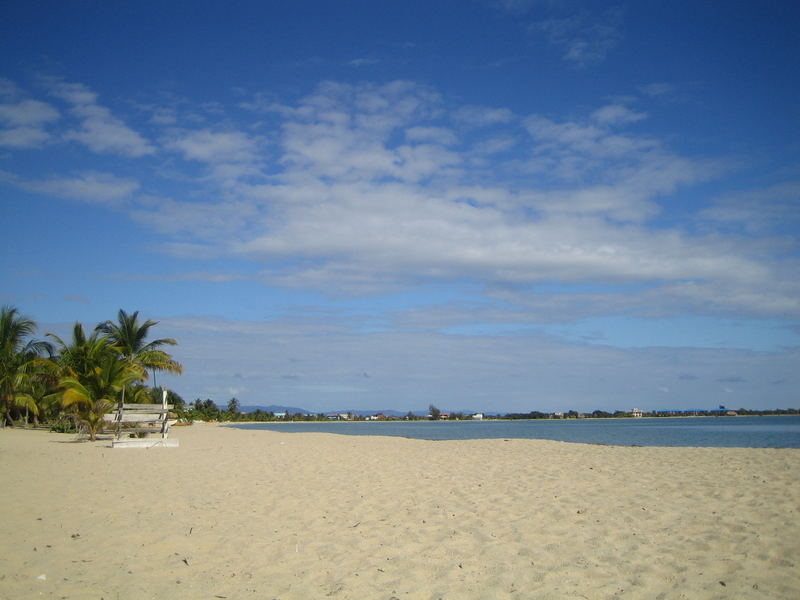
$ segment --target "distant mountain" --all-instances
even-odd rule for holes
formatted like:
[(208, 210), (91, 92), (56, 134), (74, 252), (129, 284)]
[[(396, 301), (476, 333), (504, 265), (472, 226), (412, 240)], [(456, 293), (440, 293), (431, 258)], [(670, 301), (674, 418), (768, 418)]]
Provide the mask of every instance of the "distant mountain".
[[(378, 414), (395, 417), (404, 417), (409, 411), (400, 411), (388, 409), (380, 410), (348, 409), (322, 411), (310, 411), (304, 408), (278, 405), (243, 405), (240, 410), (245, 413), (260, 410), (275, 413), (284, 413), (318, 414), (318, 412), (325, 414), (345, 414), (350, 413), (360, 416), (368, 416)], [(427, 411), (412, 411), (419, 416), (424, 416)]]
[[(390, 409), (376, 410), (350, 409), (346, 410), (330, 411), (332, 412), (344, 414), (351, 413), (360, 416), (369, 416), (379, 414), (381, 414), (392, 417), (403, 417), (407, 415), (408, 411), (398, 411)], [(423, 413), (416, 412), (414, 414), (420, 415)]]
[[(324, 414), (350, 414), (361, 416), (369, 416), (379, 414), (383, 414), (389, 417), (405, 417), (409, 411), (399, 411), (391, 409), (347, 409), (323, 411), (310, 411), (304, 408), (288, 406), (274, 405), (245, 405), (241, 407), (241, 411), (245, 413), (252, 412), (259, 409), (266, 412), (278, 413), (305, 414), (317, 414), (321, 412)], [(410, 411), (418, 417), (423, 417), (429, 414), (427, 410)], [(442, 411), (445, 412), (462, 412), (465, 414), (471, 414), (476, 411)]]
[[(401, 418), (406, 416), (409, 411), (399, 411), (391, 409), (345, 409), (341, 410), (326, 411), (326, 413), (344, 414), (351, 413), (360, 416), (369, 416), (378, 414), (382, 414), (388, 417), (394, 417)], [(470, 415), (482, 411), (464, 410), (442, 410), (442, 412), (451, 413), (460, 412), (465, 415)], [(418, 417), (425, 417), (429, 414), (427, 410), (413, 410), (411, 413)]]
[(275, 405), (245, 405), (241, 407), (241, 411), (246, 413), (255, 411), (256, 410), (261, 410), (266, 412), (279, 413), (288, 413), (297, 414), (295, 413), (308, 414), (311, 412), (306, 409), (298, 407)]

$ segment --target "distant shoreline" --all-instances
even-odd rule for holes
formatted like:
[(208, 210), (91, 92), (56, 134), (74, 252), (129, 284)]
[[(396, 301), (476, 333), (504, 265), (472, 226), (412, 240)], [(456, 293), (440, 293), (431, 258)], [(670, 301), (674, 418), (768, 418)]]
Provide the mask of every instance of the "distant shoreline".
[(259, 424), (268, 423), (272, 424), (335, 423), (368, 423), (372, 424), (389, 423), (460, 423), (473, 422), (477, 423), (484, 422), (530, 422), (569, 421), (629, 421), (648, 420), (710, 418), (714, 419), (721, 418), (730, 418), (741, 417), (745, 418), (766, 417), (798, 417), (799, 415), (787, 413), (767, 415), (750, 414), (746, 415), (675, 415), (632, 417), (583, 417), (528, 419), (491, 418), (477, 419), (460, 419), (454, 420), (446, 419), (436, 420), (420, 418), (413, 421), (399, 418), (379, 420), (340, 420), (318, 421), (289, 420), (277, 419), (269, 421), (244, 420), (230, 421), (196, 421), (200, 423), (218, 423), (224, 425), (247, 424)]
[(228, 422), (223, 425), (228, 428), (295, 433), (330, 433), (351, 436), (377, 436), (446, 441), (477, 439), (539, 439), (565, 442), (624, 446), (671, 447), (741, 447), (800, 448), (800, 416), (787, 415), (785, 419), (768, 416), (757, 419), (745, 416), (735, 419), (692, 417), (652, 417), (616, 419), (610, 418), (584, 419), (500, 419), (477, 421), (396, 421), (306, 421)]

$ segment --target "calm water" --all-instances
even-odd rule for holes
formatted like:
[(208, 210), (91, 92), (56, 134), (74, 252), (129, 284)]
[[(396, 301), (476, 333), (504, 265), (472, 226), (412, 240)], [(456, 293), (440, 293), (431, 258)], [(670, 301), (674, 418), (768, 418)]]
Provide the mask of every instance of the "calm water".
[(380, 435), (432, 440), (449, 440), (507, 438), (546, 439), (563, 441), (616, 445), (667, 446), (748, 447), (800, 448), (800, 416), (657, 418), (565, 420), (430, 422), (426, 421), (404, 422), (280, 422), (234, 425), (233, 427), (249, 429), (265, 429), (284, 432), (320, 432), (350, 435)]

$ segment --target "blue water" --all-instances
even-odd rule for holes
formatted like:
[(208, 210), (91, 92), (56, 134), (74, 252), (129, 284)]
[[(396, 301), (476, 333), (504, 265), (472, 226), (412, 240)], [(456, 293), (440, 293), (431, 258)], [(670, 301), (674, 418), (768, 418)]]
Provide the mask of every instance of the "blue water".
[(379, 435), (431, 440), (455, 440), (505, 438), (544, 439), (574, 442), (629, 446), (747, 447), (800, 448), (800, 416), (781, 416), (743, 417), (723, 417), (557, 420), (497, 421), (451, 421), (431, 422), (427, 421), (347, 422), (277, 422), (232, 425), (234, 427), (248, 429), (263, 429), (285, 432), (319, 432), (349, 435)]

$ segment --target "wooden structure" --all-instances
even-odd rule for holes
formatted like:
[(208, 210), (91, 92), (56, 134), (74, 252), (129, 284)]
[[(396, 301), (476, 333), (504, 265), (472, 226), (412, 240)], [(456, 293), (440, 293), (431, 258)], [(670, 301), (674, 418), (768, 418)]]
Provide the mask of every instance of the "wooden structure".
[(144, 404), (120, 403), (117, 411), (105, 415), (105, 421), (114, 423), (115, 431), (115, 437), (112, 443), (112, 447), (142, 447), (146, 448), (158, 446), (169, 447), (178, 447), (178, 439), (168, 438), (171, 421), (168, 415), (173, 406), (166, 403), (167, 391), (164, 389), (161, 404)]

